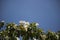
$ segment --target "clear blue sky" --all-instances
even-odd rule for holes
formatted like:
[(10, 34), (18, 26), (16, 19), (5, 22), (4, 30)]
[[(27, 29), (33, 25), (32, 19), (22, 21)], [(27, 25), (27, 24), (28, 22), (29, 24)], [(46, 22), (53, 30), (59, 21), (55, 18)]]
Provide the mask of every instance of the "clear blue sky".
[(60, 11), (59, 13), (60, 9), (60, 0), (0, 0), (0, 20), (5, 20), (7, 22), (12, 22), (19, 23), (20, 20), (23, 20), (31, 22), (37, 22), (41, 25), (38, 26), (43, 29), (44, 29), (44, 31), (50, 30), (49, 29), (53, 31), (57, 31), (60, 30)]

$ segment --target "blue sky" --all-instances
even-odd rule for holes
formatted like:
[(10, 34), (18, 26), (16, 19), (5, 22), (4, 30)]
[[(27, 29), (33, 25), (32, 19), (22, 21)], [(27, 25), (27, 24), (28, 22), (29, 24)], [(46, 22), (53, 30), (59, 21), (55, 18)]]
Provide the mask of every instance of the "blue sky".
[(41, 25), (38, 26), (43, 29), (44, 29), (44, 31), (50, 30), (55, 31), (56, 31), (60, 30), (60, 11), (59, 13), (60, 9), (60, 0), (0, 0), (0, 20), (5, 20), (7, 22), (12, 22), (19, 23), (20, 20), (23, 20), (31, 22), (37, 22)]

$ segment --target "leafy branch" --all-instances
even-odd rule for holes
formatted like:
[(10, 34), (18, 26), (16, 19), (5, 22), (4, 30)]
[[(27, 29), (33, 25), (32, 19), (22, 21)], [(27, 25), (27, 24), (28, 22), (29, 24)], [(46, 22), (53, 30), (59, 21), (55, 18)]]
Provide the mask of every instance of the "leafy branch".
[(6, 28), (5, 30), (0, 30), (0, 39), (3, 40), (17, 40), (17, 37), (20, 37), (21, 35), (22, 39), (23, 40), (38, 40), (36, 39), (41, 40), (60, 40), (60, 31), (56, 32), (49, 31), (46, 33), (40, 28), (38, 26), (39, 24), (34, 22), (30, 23), (25, 21), (19, 21), (19, 24), (11, 23), (6, 23), (3, 21), (1, 21), (0, 24), (0, 29), (3, 28), (4, 25)]

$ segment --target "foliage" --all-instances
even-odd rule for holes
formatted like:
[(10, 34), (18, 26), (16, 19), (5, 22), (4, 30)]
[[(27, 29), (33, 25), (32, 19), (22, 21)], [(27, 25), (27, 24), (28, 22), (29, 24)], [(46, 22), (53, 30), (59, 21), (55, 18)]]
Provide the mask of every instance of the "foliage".
[(4, 30), (0, 30), (0, 40), (17, 40), (17, 37), (20, 37), (21, 35), (22, 39), (23, 40), (60, 40), (60, 31), (56, 32), (49, 31), (46, 33), (40, 28), (37, 26), (40, 24), (33, 22), (34, 23), (30, 23), (25, 21), (19, 21), (19, 24), (18, 25), (14, 23), (6, 23), (3, 21), (1, 21), (0, 24), (0, 29), (4, 27), (6, 27), (6, 29)]

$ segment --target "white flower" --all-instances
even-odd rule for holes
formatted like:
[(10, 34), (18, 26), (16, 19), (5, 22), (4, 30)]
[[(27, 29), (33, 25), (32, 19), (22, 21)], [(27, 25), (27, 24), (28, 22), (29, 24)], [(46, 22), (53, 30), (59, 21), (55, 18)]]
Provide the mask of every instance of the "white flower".
[(36, 40), (38, 39), (34, 38), (32, 39)]
[(10, 31), (7, 32), (10, 33)]
[(17, 24), (16, 23), (13, 27), (16, 29), (17, 28)]
[(30, 24), (29, 22), (23, 21), (19, 21), (20, 24), (23, 25), (23, 26), (27, 32), (27, 29)]
[(43, 38), (46, 38), (46, 35), (43, 35)]
[(25, 24), (25, 21), (19, 21), (20, 24)]
[(30, 23), (29, 22), (25, 22), (26, 25), (30, 25)]
[(53, 36), (55, 33), (55, 32), (51, 32)]
[(38, 22), (37, 24), (36, 22), (36, 26), (39, 26)]
[(17, 24), (13, 25), (16, 26), (17, 26)]
[(28, 25), (24, 25), (25, 30), (27, 31)]
[(7, 36), (4, 38), (9, 39), (9, 37)]
[(10, 26), (7, 27), (10, 28)]
[(3, 22), (4, 22), (4, 20), (0, 21)]
[(8, 36), (5, 37), (8, 38)]
[(59, 39), (59, 37), (60, 36), (56, 35), (57, 39)]
[(28, 27), (28, 25), (24, 25), (24, 28)]
[(46, 39), (46, 35), (41, 35), (42, 39), (45, 40)]
[(17, 40), (21, 40), (17, 37), (16, 38)]
[(27, 28), (24, 29), (27, 31)]

